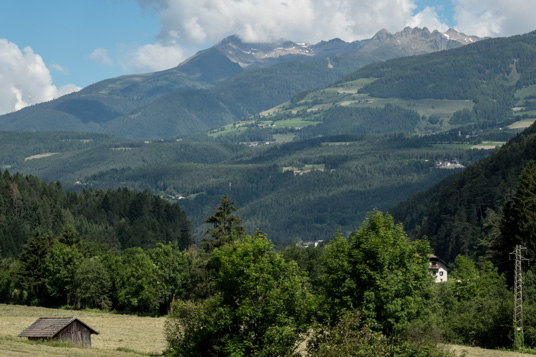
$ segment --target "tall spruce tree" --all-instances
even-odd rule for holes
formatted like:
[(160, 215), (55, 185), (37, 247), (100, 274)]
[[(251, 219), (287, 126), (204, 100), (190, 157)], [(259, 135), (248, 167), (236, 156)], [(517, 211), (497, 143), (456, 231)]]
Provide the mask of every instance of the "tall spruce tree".
[(28, 301), (43, 299), (47, 299), (49, 296), (46, 286), (46, 261), (48, 256), (54, 245), (54, 237), (49, 233), (42, 234), (38, 233), (28, 239), (27, 243), (23, 246), (23, 250), (19, 256), (19, 260), (18, 283), (22, 289), (28, 293)]
[(530, 160), (520, 175), (515, 194), (512, 200), (508, 202), (504, 205), (502, 222), (501, 223), (501, 232), (503, 237), (501, 247), (501, 251), (504, 255), (513, 250), (516, 244), (521, 244), (525, 246), (529, 249), (529, 255), (534, 257), (536, 252), (536, 163), (532, 160)]
[(214, 227), (207, 230), (206, 235), (209, 235), (213, 238), (202, 238), (201, 245), (205, 251), (211, 251), (243, 235), (245, 228), (240, 225), (242, 219), (232, 213), (239, 209), (233, 205), (235, 202), (230, 200), (229, 196), (225, 195), (221, 198), (220, 206), (216, 208), (215, 213), (204, 221)]

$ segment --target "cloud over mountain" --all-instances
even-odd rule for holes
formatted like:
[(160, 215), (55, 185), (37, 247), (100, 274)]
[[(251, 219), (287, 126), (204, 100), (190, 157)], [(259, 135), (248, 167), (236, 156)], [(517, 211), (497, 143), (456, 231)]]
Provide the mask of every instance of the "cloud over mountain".
[(196, 45), (216, 42), (227, 34), (237, 34), (246, 42), (261, 42), (273, 39), (286, 38), (302, 41), (313, 42), (338, 37), (348, 40), (362, 39), (370, 37), (382, 27), (395, 31), (404, 27), (416, 7), (411, 0), (380, 0), (376, 1), (358, 0), (308, 0), (280, 1), (250, 0), (244, 1), (222, 0), (203, 0), (196, 2), (185, 0), (138, 0), (141, 7), (152, 7), (160, 11), (161, 29), (158, 40), (164, 44), (169, 44), (182, 42)]
[[(286, 0), (276, 1), (254, 0), (201, 0), (193, 2), (189, 0), (137, 0), (142, 9), (150, 8), (160, 13), (160, 31), (156, 38), (156, 44), (142, 46), (134, 55), (132, 64), (136, 63), (136, 68), (140, 68), (147, 62), (152, 70), (168, 68), (169, 64), (158, 61), (146, 61), (147, 58), (161, 58), (162, 53), (178, 55), (189, 52), (185, 49), (211, 45), (227, 35), (236, 34), (245, 42), (263, 42), (283, 38), (295, 41), (314, 43), (323, 40), (338, 38), (348, 41), (358, 40), (371, 37), (382, 27), (394, 33), (407, 26), (416, 27), (427, 27), (431, 30), (445, 31), (452, 26), (458, 30), (467, 34), (482, 36), (502, 36), (528, 32), (534, 29), (532, 13), (533, 0), (514, 0), (507, 2), (500, 0), (451, 0), (448, 4), (436, 1), (423, 8), (418, 8), (416, 0)], [(448, 25), (443, 12), (453, 8), (452, 24)]]
[(34, 53), (30, 47), (27, 47), (22, 50), (15, 44), (5, 39), (0, 39), (0, 80), (2, 84), (0, 87), (0, 114), (11, 112), (39, 102), (47, 101), (68, 93), (81, 89), (73, 85), (66, 85), (58, 89), (52, 82), (50, 71), (45, 64), (40, 55)]
[(534, 6), (535, 4), (533, 0), (512, 0), (508, 1), (500, 0), (454, 0), (455, 6), (455, 12), (454, 19), (459, 29), (466, 33), (476, 35), (482, 37), (489, 36), (493, 37), (498, 36), (509, 36), (529, 32), (536, 29), (536, 25), (534, 22)]

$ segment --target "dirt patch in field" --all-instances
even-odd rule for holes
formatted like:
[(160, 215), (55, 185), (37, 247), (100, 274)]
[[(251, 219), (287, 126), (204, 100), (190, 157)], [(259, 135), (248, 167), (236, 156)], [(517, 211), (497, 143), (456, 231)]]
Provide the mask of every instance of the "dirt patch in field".
[(454, 345), (447, 345), (448, 348), (456, 352), (458, 356), (475, 357), (511, 357), (534, 356), (531, 354), (510, 351), (496, 350), (485, 349), (477, 347), (473, 347)]

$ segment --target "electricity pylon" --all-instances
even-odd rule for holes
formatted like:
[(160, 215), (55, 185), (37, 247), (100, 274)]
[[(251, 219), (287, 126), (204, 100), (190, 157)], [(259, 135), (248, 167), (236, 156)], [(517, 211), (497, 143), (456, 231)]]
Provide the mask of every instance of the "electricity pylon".
[(518, 348), (523, 346), (524, 341), (523, 322), (523, 307), (522, 284), (522, 262), (529, 259), (523, 257), (523, 251), (526, 252), (527, 248), (520, 245), (516, 245), (515, 251), (509, 254), (515, 254), (514, 290), (513, 313), (514, 341), (514, 346)]

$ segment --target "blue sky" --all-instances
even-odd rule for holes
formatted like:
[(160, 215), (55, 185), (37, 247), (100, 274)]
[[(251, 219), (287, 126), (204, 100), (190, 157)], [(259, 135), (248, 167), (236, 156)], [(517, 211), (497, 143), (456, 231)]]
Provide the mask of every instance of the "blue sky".
[(336, 37), (348, 41), (369, 38), (383, 28), (395, 33), (407, 26), (443, 30), (453, 27), (469, 35), (488, 36), (507, 36), (536, 30), (536, 23), (533, 18), (533, 0), (324, 0), (67, 0), (14, 0), (0, 2), (0, 114), (19, 109), (27, 105), (54, 98), (104, 79), (126, 74), (149, 72), (171, 68), (201, 49), (206, 48), (231, 34), (237, 34), (247, 41), (266, 41), (276, 38), (285, 38), (293, 41), (314, 43)]

